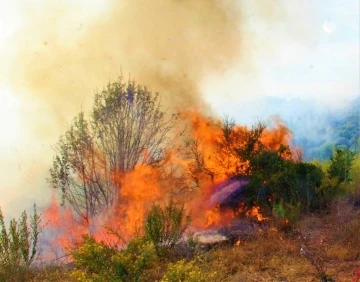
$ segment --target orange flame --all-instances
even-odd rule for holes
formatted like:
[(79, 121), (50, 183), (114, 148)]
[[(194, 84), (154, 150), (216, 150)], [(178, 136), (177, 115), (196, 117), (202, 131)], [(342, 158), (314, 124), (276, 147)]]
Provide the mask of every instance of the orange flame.
[(268, 217), (264, 217), (260, 212), (260, 208), (259, 206), (255, 206), (250, 209), (252, 210), (248, 210), (246, 213), (247, 216), (250, 217), (255, 217), (259, 222), (264, 221), (269, 219)]
[[(188, 140), (185, 147), (174, 145), (169, 151), (166, 159), (161, 166), (141, 165), (136, 166), (134, 170), (126, 173), (120, 172), (113, 172), (114, 182), (118, 188), (118, 196), (112, 209), (96, 218), (92, 218), (89, 222), (79, 222), (70, 210), (60, 208), (54, 196), (48, 209), (44, 212), (44, 216), (49, 222), (49, 227), (56, 229), (59, 234), (53, 238), (52, 244), (69, 248), (75, 240), (80, 240), (83, 233), (90, 233), (99, 239), (106, 241), (114, 240), (114, 236), (103, 231), (105, 226), (109, 227), (119, 233), (125, 241), (140, 233), (146, 216), (153, 203), (164, 203), (171, 197), (176, 200), (186, 200), (185, 210), (191, 211), (193, 221), (192, 225), (196, 228), (208, 228), (216, 226), (225, 226), (242, 213), (263, 222), (266, 218), (260, 212), (260, 208), (255, 206), (248, 210), (240, 203), (237, 211), (222, 208), (218, 205), (212, 207), (210, 199), (218, 185), (237, 175), (244, 175), (247, 170), (249, 163), (238, 156), (237, 149), (245, 144), (247, 135), (250, 131), (246, 126), (234, 126), (231, 131), (225, 132), (220, 121), (211, 118), (207, 118), (193, 112), (184, 114), (189, 121), (190, 126)], [(287, 145), (291, 137), (290, 131), (280, 123), (272, 129), (265, 129), (261, 137), (261, 142), (270, 150), (279, 149), (281, 144)]]

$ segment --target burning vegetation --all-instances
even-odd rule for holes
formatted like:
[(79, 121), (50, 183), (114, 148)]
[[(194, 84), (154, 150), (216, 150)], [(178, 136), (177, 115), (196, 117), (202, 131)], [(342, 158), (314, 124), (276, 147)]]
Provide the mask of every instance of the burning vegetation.
[[(291, 137), (290, 131), (283, 124), (277, 124), (273, 129), (268, 129), (260, 122), (250, 129), (236, 124), (231, 119), (225, 118), (222, 122), (196, 112), (168, 113), (163, 110), (158, 95), (133, 82), (124, 83), (121, 76), (118, 81), (110, 84), (102, 91), (95, 95), (95, 102), (91, 114), (87, 120), (83, 111), (76, 117), (67, 131), (59, 140), (50, 174), (50, 183), (60, 197), (62, 207), (57, 207), (54, 199), (50, 208), (44, 213), (52, 228), (61, 227), (56, 233), (61, 239), (57, 240), (61, 245), (68, 233), (61, 234), (67, 224), (71, 233), (75, 234), (74, 243), (80, 239), (85, 230), (96, 238), (105, 239), (104, 227), (117, 231), (124, 238), (131, 239), (143, 225), (145, 217), (152, 204), (162, 204), (171, 199), (178, 203), (183, 203), (186, 209), (192, 213), (193, 221), (191, 227), (196, 228), (220, 227), (229, 223), (241, 213), (263, 220), (255, 197), (252, 203), (245, 201), (246, 187), (251, 185), (256, 168), (252, 162), (262, 154), (273, 153), (274, 157), (285, 162), (295, 163), (288, 143)], [(267, 201), (276, 196), (268, 193), (263, 200)], [(262, 180), (261, 186), (266, 185), (266, 180)]]
[[(28, 90), (23, 98), (45, 107), (53, 126), (47, 128), (45, 136), (63, 132), (54, 148), (55, 153), (48, 178), (53, 194), (51, 202), (42, 212), (43, 229), (40, 235), (40, 220), (35, 210), (29, 225), (25, 211), (19, 222), (11, 220), (9, 233), (0, 212), (0, 280), (9, 281), (225, 281), (269, 281), (274, 278), (281, 279), (280, 272), (295, 281), (299, 277), (281, 267), (301, 266), (296, 271), (308, 282), (305, 271), (327, 282), (326, 258), (342, 257), (354, 261), (360, 256), (360, 251), (352, 248), (360, 243), (354, 236), (344, 236), (339, 229), (340, 215), (333, 220), (338, 223), (325, 232), (334, 231), (335, 237), (321, 238), (303, 235), (312, 228), (300, 228), (302, 216), (324, 211), (331, 212), (340, 194), (345, 195), (355, 204), (359, 198), (359, 156), (345, 148), (337, 148), (327, 165), (303, 162), (299, 148), (291, 147), (292, 133), (280, 120), (268, 125), (260, 121), (249, 127), (237, 124), (230, 118), (221, 119), (215, 116), (201, 98), (199, 84), (207, 74), (220, 73), (228, 69), (239, 59), (246, 70), (251, 69), (250, 56), (252, 42), (243, 8), (250, 4), (239, 7), (235, 0), (123, 1), (111, 0), (105, 12), (97, 14), (96, 19), (79, 25), (77, 30), (57, 28), (71, 22), (72, 17), (52, 3), (44, 5), (45, 12), (28, 5), (23, 20), (25, 27), (20, 37), (14, 36), (15, 50), (8, 50), (3, 64), (12, 66), (6, 69), (6, 79), (11, 82), (13, 91)], [(105, 83), (119, 68), (119, 62), (143, 83), (161, 91), (162, 95), (121, 76), (96, 93), (91, 110), (79, 112), (65, 131), (62, 126), (84, 98), (78, 93), (86, 93)], [(271, 4), (254, 4), (252, 11), (268, 17), (266, 24), (279, 16), (281, 10)], [(53, 277), (30, 267), (38, 253), (38, 263), (65, 262), (64, 267), (55, 268)], [(353, 235), (360, 225), (354, 207), (352, 221), (346, 223), (346, 232)], [(37, 122), (30, 126), (39, 136), (43, 134), (44, 121), (36, 112)], [(318, 243), (330, 247), (321, 256), (313, 250)], [(348, 245), (344, 248), (339, 238), (347, 238)], [(350, 165), (357, 160), (357, 171)], [(62, 93), (69, 93), (66, 100)]]
[[(16, 221), (12, 221), (9, 234), (1, 222), (0, 251), (4, 254), (15, 251), (25, 264), (17, 267), (7, 266), (17, 278), (25, 276), (40, 244), (41, 258), (45, 262), (63, 260), (76, 266), (67, 278), (79, 281), (146, 281), (203, 281), (224, 279), (221, 274), (207, 270), (197, 261), (205, 250), (200, 246), (226, 243), (234, 248), (250, 248), (252, 239), (264, 236), (280, 244), (284, 235), (297, 246), (304, 261), (310, 261), (317, 276), (323, 281), (329, 278), (324, 261), (326, 256), (334, 256), (334, 252), (321, 255), (314, 251), (315, 238), (309, 238), (297, 229), (301, 215), (330, 209), (338, 194), (351, 192), (353, 173), (351, 169), (356, 153), (338, 147), (325, 170), (319, 165), (302, 161), (296, 148), (291, 148), (291, 132), (279, 121), (269, 128), (260, 121), (250, 128), (238, 125), (230, 118), (218, 119), (193, 111), (174, 113), (165, 111), (159, 95), (132, 81), (124, 82), (121, 76), (116, 82), (108, 84), (104, 90), (96, 94), (92, 111), (87, 115), (82, 111), (76, 116), (66, 132), (59, 138), (50, 172), (49, 183), (54, 191), (51, 203), (43, 212), (42, 219), (45, 224), (40, 237), (40, 221), (36, 211), (30, 227), (26, 221), (25, 212), (18, 228)], [(325, 244), (338, 244), (334, 238), (328, 238)], [(348, 224), (349, 233), (358, 225)], [(160, 266), (161, 272), (152, 271)]]

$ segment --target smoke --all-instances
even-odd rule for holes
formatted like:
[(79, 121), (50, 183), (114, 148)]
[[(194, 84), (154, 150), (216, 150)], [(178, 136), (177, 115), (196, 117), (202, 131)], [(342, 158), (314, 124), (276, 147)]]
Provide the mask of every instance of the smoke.
[[(106, 2), (98, 13), (80, 4), (74, 5), (67, 1), (56, 4), (52, 1), (37, 2), (25, 5), (22, 9), (22, 25), (14, 37), (8, 55), (6, 81), (10, 82), (13, 93), (25, 92), (28, 99), (34, 102), (41, 111), (36, 122), (31, 121), (31, 127), (35, 126), (43, 134), (45, 114), (52, 125), (46, 124), (47, 134), (57, 134), (58, 126), (62, 127), (81, 106), (87, 107), (91, 101), (95, 90), (104, 86), (107, 82), (115, 79), (123, 69), (124, 77), (128, 76), (158, 92), (163, 94), (163, 103), (167, 106), (184, 110), (189, 108), (196, 109), (205, 107), (198, 90), (198, 85), (208, 71), (225, 71), (241, 53), (241, 13), (233, 0), (226, 1), (206, 0), (193, 1), (189, 0), (149, 1), (138, 0), (132, 1), (114, 1)], [(85, 16), (89, 11), (92, 16)]]
[[(22, 194), (26, 188), (30, 198), (39, 201), (39, 197), (50, 196), (50, 191), (43, 193), (52, 153), (51, 147), (80, 108), (89, 109), (95, 92), (121, 74), (149, 87), (154, 91), (162, 93), (163, 105), (173, 111), (196, 110), (206, 113), (211, 112), (203, 99), (199, 89), (202, 82), (208, 74), (221, 74), (241, 61), (243, 69), (251, 69), (251, 34), (247, 31), (249, 18), (244, 16), (244, 8), (248, 9), (251, 5), (241, 5), (235, 0), (157, 0), (149, 1), (139, 0), (79, 1), (63, 1), (56, 3), (50, 0), (34, 1), (23, 0), (13, 4), (18, 13), (19, 19), (16, 30), (1, 47), (3, 58), (0, 68), (0, 78), (9, 90), (22, 101), (21, 115), (23, 128), (21, 138), (16, 147), (21, 158), (18, 173), (20, 180), (22, 174), (27, 173), (26, 181), (16, 181), (17, 190), (14, 194)], [(275, 14), (271, 5), (254, 5), (254, 11), (259, 11), (258, 15), (267, 18), (271, 21), (284, 14), (278, 3)]]
[[(0, 69), (0, 79), (9, 91), (21, 101), (21, 141), (15, 143), (19, 165), (11, 167), (21, 180), (26, 173), (26, 180), (16, 181), (12, 180), (6, 188), (7, 202), (0, 204), (10, 206), (26, 189), (27, 203), (45, 196), (50, 196), (50, 192), (43, 194), (44, 189), (37, 186), (47, 187), (45, 180), (52, 155), (51, 147), (69, 123), (74, 115), (81, 107), (87, 110), (91, 104), (95, 91), (101, 88), (121, 74), (149, 87), (153, 90), (162, 94), (164, 106), (171, 110), (200, 109), (207, 110), (198, 90), (198, 85), (203, 77), (208, 71), (223, 72), (239, 56), (241, 48), (240, 24), (241, 14), (233, 0), (220, 1), (206, 0), (193, 1), (189, 0), (149, 1), (136, 0), (120, 1), (115, 0), (109, 1), (63, 1), (56, 3), (52, 1), (19, 1), (12, 5), (18, 14), (17, 29), (1, 44), (2, 62)], [(9, 162), (9, 158), (1, 160), (4, 166)], [(11, 185), (19, 188), (13, 191)]]

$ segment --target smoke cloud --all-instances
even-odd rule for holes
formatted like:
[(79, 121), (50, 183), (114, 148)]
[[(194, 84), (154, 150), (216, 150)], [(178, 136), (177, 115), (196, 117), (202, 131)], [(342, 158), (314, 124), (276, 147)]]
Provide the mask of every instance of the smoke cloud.
[[(26, 183), (15, 183), (19, 188), (14, 194), (22, 193), (24, 187), (30, 187), (28, 192), (35, 198), (39, 195), (45, 195), (41, 191), (47, 186), (45, 182), (52, 154), (51, 148), (79, 108), (89, 109), (95, 90), (100, 89), (123, 72), (125, 78), (129, 77), (157, 92), (162, 93), (164, 106), (176, 111), (192, 110), (196, 109), (208, 113), (210, 112), (199, 91), (199, 86), (208, 74), (222, 73), (240, 61), (245, 68), (251, 65), (250, 46), (251, 38), (246, 30), (248, 18), (246, 18), (238, 1), (232, 0), (154, 0), (98, 1), (58, 1), (19, 1), (16, 9), (20, 12), (18, 28), (2, 47), (3, 58), (0, 70), (0, 79), (4, 81), (10, 92), (22, 100), (22, 138), (27, 141), (16, 145), (18, 154), (22, 159), (19, 163), (19, 177), (26, 170)], [(270, 21), (282, 14), (282, 9), (278, 9), (276, 13), (271, 12), (273, 7), (257, 5), (253, 7), (258, 11), (260, 16), (269, 17)]]
[[(44, 127), (44, 113), (50, 121), (45, 128), (53, 128), (48, 134), (52, 135), (58, 131), (58, 126), (65, 124), (73, 114), (82, 104), (85, 108), (91, 101), (95, 90), (104, 86), (107, 82), (112, 80), (123, 71), (125, 77), (129, 76), (142, 84), (149, 86), (152, 90), (163, 93), (163, 101), (166, 106), (176, 105), (179, 109), (196, 109), (205, 107), (198, 91), (198, 85), (206, 73), (226, 70), (241, 53), (241, 13), (235, 1), (200, 0), (196, 1), (187, 0), (151, 1), (136, 0), (128, 1), (115, 1), (110, 1), (97, 12), (80, 5), (72, 5), (68, 0), (54, 5), (52, 0), (23, 6), (22, 26), (15, 35), (8, 58), (6, 80), (11, 83), (12, 92), (24, 92), (42, 111), (37, 122), (30, 121), (43, 131)], [(85, 15), (91, 11), (93, 16)]]

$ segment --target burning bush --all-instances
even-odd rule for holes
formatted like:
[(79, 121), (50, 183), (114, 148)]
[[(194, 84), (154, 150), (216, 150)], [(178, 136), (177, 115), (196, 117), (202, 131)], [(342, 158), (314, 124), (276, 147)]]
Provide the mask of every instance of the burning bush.
[[(121, 77), (117, 82), (108, 84), (107, 88), (96, 95), (91, 117), (87, 121), (82, 111), (74, 120), (69, 130), (59, 140), (51, 172), (51, 184), (59, 191), (64, 204), (69, 204), (71, 208), (68, 218), (76, 222), (70, 233), (75, 234), (74, 242), (78, 241), (83, 233), (89, 233), (99, 240), (108, 236), (102, 231), (104, 225), (120, 233), (125, 242), (129, 242), (135, 237), (138, 230), (144, 230), (158, 252), (160, 246), (173, 246), (180, 236), (188, 222), (180, 222), (179, 218), (184, 216), (182, 209), (178, 210), (172, 204), (164, 209), (160, 208), (169, 198), (185, 203), (184, 207), (192, 212), (192, 229), (219, 227), (225, 227), (241, 215), (254, 208), (260, 211), (256, 217), (261, 219), (276, 216), (274, 220), (293, 228), (303, 212), (309, 212), (325, 206), (333, 199), (332, 192), (339, 190), (331, 181), (344, 172), (340, 168), (345, 156), (337, 152), (332, 161), (333, 165), (328, 172), (328, 179), (323, 179), (325, 174), (319, 166), (300, 161), (290, 146), (291, 132), (280, 121), (270, 128), (260, 121), (251, 128), (235, 124), (234, 120), (226, 118), (222, 121), (194, 112), (180, 112), (182, 123), (187, 126), (181, 133), (184, 139), (180, 138), (175, 124), (179, 116), (170, 116), (161, 110), (160, 96), (151, 93), (146, 87), (136, 86), (134, 82), (123, 83)], [(334, 188), (328, 189), (329, 180)], [(53, 215), (49, 212), (51, 218), (61, 218)], [(152, 209), (147, 220), (145, 215)], [(65, 242), (62, 237), (58, 242)]]
[[(158, 262), (158, 255), (163, 253), (158, 251), (163, 247), (173, 247), (178, 241), (183, 233), (189, 222), (189, 217), (185, 215), (184, 206), (177, 206), (171, 201), (164, 207), (154, 205), (147, 216), (146, 220), (144, 236), (135, 238), (122, 250), (102, 242), (97, 242), (94, 237), (84, 234), (83, 241), (77, 244), (71, 252), (74, 260), (75, 270), (71, 276), (79, 281), (140, 281), (146, 271), (150, 269), (154, 264)], [(184, 274), (188, 275), (188, 271), (192, 270), (192, 264), (184, 266), (181, 270)], [(173, 280), (163, 280), (166, 281), (175, 281)], [(172, 272), (170, 271), (170, 277)]]
[(168, 115), (161, 108), (159, 95), (151, 92), (145, 87), (138, 85), (130, 81), (125, 84), (120, 76), (118, 81), (108, 84), (103, 91), (96, 93), (90, 120), (86, 120), (84, 113), (80, 112), (71, 125), (67, 132), (61, 136), (55, 149), (56, 153), (50, 173), (50, 182), (53, 188), (57, 189), (62, 197), (63, 203), (67, 202), (79, 216), (88, 221), (95, 215), (117, 202), (122, 202), (118, 197), (119, 183), (113, 181), (114, 173), (123, 173), (133, 170), (137, 164), (152, 164), (157, 163), (165, 157), (166, 150), (169, 140), (169, 133), (177, 120), (177, 115)]

